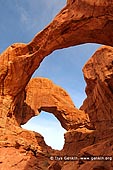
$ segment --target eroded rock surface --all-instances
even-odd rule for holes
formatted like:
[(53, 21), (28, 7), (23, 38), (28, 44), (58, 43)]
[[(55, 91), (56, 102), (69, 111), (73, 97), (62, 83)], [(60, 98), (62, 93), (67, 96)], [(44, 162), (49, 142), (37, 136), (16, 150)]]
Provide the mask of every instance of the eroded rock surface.
[(24, 106), (22, 117), (22, 124), (27, 122), (29, 119), (35, 115), (38, 115), (41, 111), (42, 110), (51, 113), (53, 113), (57, 119), (61, 122), (61, 124), (64, 128), (68, 130), (71, 129), (75, 129), (81, 126), (82, 127), (86, 126), (88, 127), (89, 122), (90, 122), (87, 114), (84, 113), (84, 111), (81, 111), (76, 108), (73, 103), (66, 91), (59, 86), (55, 85), (53, 82), (48, 79), (44, 78), (34, 78), (32, 79), (31, 79), (27, 86), (25, 91), (26, 95), (26, 98), (24, 102)]
[(29, 169), (28, 170), (42, 169), (46, 169), (50, 164), (49, 162), (50, 158), (50, 153), (54, 153), (54, 150), (53, 150), (45, 144), (44, 139), (40, 134), (30, 131), (28, 131), (18, 127), (16, 127), (14, 128), (13, 126), (9, 128), (12, 130), (8, 130), (8, 126), (7, 128), (0, 128), (0, 169), (3, 170), (21, 170), (19, 169), (25, 170)]
[[(86, 82), (87, 82), (87, 89), (86, 87), (87, 98), (79, 111), (74, 106), (68, 95), (63, 101), (62, 98), (63, 95), (56, 93), (58, 87), (54, 87), (56, 100), (54, 100), (51, 89), (50, 92), (51, 96), (43, 98), (41, 95), (41, 102), (38, 97), (35, 103), (33, 94), (39, 97), (40, 94), (36, 92), (37, 79), (29, 81), (33, 73), (39, 66), (42, 60), (48, 55), (55, 50), (71, 46), (89, 42), (94, 42), (113, 46), (113, 33), (112, 29), (113, 25), (113, 1), (103, 0), (91, 0), (93, 1), (85, 0), (68, 0), (67, 4), (48, 26), (41, 32), (37, 34), (31, 42), (27, 44), (13, 44), (0, 55), (0, 135), (0, 169), (3, 170), (33, 170), (37, 169), (42, 170), (50, 169), (53, 170), (57, 169), (66, 170), (83, 170), (87, 168), (87, 170), (93, 170), (102, 169), (111, 170), (113, 169), (113, 165), (112, 161), (104, 161), (90, 162), (78, 160), (74, 162), (64, 161), (57, 161), (49, 159), (52, 156), (58, 155), (63, 156), (65, 155), (88, 156), (102, 155), (113, 156), (113, 138), (112, 134), (113, 129), (112, 124), (113, 102), (113, 51), (112, 47), (103, 47), (97, 51), (93, 57), (88, 62), (83, 69)], [(38, 114), (37, 110), (39, 111), (44, 110), (54, 113), (61, 123), (63, 127), (69, 130), (65, 135), (65, 144), (62, 151), (55, 151), (45, 144), (43, 137), (38, 133), (27, 131), (21, 128), (20, 125), (24, 123), (32, 116)], [(86, 115), (88, 114), (92, 125), (92, 129), (88, 129), (84, 124), (83, 117), (86, 122), (87, 120)], [(52, 111), (52, 107), (48, 107), (49, 102), (44, 101), (50, 99), (54, 103), (50, 103), (56, 107)], [(30, 115), (27, 117), (27, 111), (30, 111)], [(72, 109), (70, 114), (69, 107)], [(41, 87), (37, 90), (41, 91)], [(45, 89), (44, 94), (47, 94)], [(44, 86), (48, 84), (45, 82)], [(41, 81), (37, 84), (40, 85)], [(67, 107), (68, 103), (70, 106)], [(31, 89), (33, 84), (33, 89)]]
[(87, 0), (82, 0), (78, 1), (68, 1), (67, 5), (61, 11), (47, 27), (41, 32), (36, 35), (32, 41), (28, 44), (13, 44), (5, 51), (0, 55), (0, 62), (1, 66), (0, 75), (0, 94), (1, 92), (0, 101), (0, 106), (1, 112), (0, 114), (9, 117), (7, 122), (7, 118), (0, 120), (2, 126), (4, 126), (8, 123), (9, 124), (10, 117), (14, 117), (12, 120), (14, 124), (19, 124), (22, 122), (15, 122), (15, 117), (19, 114), (13, 115), (12, 114), (15, 110), (15, 104), (17, 113), (22, 101), (18, 102), (20, 98), (24, 99), (24, 94), (23, 90), (29, 81), (33, 73), (38, 67), (43, 59), (49, 54), (54, 51), (54, 50), (79, 44), (89, 42), (94, 42), (106, 44), (113, 45), (112, 34), (112, 25), (113, 1), (98, 1), (94, 0), (90, 2)]
[(83, 109), (87, 114), (88, 112), (91, 121), (93, 125), (96, 129), (102, 130), (108, 128), (113, 127), (113, 49), (112, 47), (104, 46), (97, 50), (96, 52), (89, 60), (85, 65), (83, 69), (84, 75), (87, 85), (86, 90), (87, 98), (84, 102), (83, 106), (80, 108)]
[[(101, 156), (99, 157), (104, 156), (104, 158), (111, 157), (112, 160), (113, 152), (113, 126), (112, 122), (113, 108), (113, 57), (113, 47), (106, 46), (102, 46), (104, 47), (99, 48), (95, 53), (89, 60), (85, 65), (83, 69), (85, 79), (87, 84), (86, 89), (87, 98), (86, 99), (81, 107), (81, 109), (88, 113), (91, 123), (94, 128), (93, 130), (89, 130), (86, 128), (79, 128), (75, 130), (68, 131), (65, 135), (65, 142), (64, 147), (62, 153), (64, 152), (67, 155), (77, 155), (81, 157), (88, 157), (93, 159), (94, 157)], [(72, 167), (76, 167), (74, 168), (80, 170), (86, 169), (90, 170), (91, 169), (103, 169), (112, 170), (113, 168), (113, 161), (108, 161), (104, 160), (98, 161), (88, 161), (80, 160), (73, 163), (72, 162)], [(68, 169), (71, 165), (71, 163), (67, 164), (63, 166), (63, 170), (64, 170)]]

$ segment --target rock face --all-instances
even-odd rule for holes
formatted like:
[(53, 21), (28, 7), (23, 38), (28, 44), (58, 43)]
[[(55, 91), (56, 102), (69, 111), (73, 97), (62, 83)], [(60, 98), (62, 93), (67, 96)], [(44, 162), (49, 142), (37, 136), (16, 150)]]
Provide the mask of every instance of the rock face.
[[(41, 33), (37, 34), (33, 40), (29, 43), (29, 47), (31, 50), (31, 52), (43, 49), (45, 53), (49, 48), (49, 52), (52, 52), (53, 50), (67, 47), (85, 43), (91, 42), (108, 45), (113, 45), (113, 34), (112, 30), (113, 22), (113, 2), (108, 0), (79, 0), (68, 0), (67, 3), (66, 7), (64, 7), (61, 11), (54, 19), (49, 26), (44, 29)], [(45, 41), (44, 38), (42, 41), (42, 36), (45, 37)]]
[[(26, 44), (13, 44), (0, 55), (0, 170), (36, 170), (42, 170), (85, 170), (83, 169), (92, 170), (113, 170), (113, 163), (111, 160), (107, 161), (85, 161), (80, 159), (81, 157), (86, 156), (90, 157), (97, 156), (113, 156), (113, 128), (112, 124), (113, 104), (113, 47), (109, 47), (105, 46), (99, 49), (89, 61), (85, 64), (83, 71), (87, 86), (86, 90), (87, 98), (79, 110), (76, 108), (68, 95), (64, 90), (53, 84), (50, 80), (39, 78), (29, 80), (33, 73), (39, 66), (42, 60), (54, 50), (84, 43), (90, 42), (94, 42), (113, 46), (113, 33), (112, 29), (113, 25), (113, 2), (104, 0), (78, 0), (68, 0), (66, 5), (50, 24), (42, 32), (38, 33), (30, 43)], [(65, 143), (62, 151), (56, 151), (46, 145), (43, 138), (40, 134), (22, 129), (20, 125), (25, 123), (32, 117), (39, 114), (40, 110), (44, 110), (53, 113), (59, 120), (64, 128), (69, 131), (65, 134)], [(71, 156), (76, 155), (79, 159), (75, 161), (68, 161), (63, 158), (67, 155)], [(54, 158), (58, 154), (63, 160), (59, 161)]]
[(13, 170), (18, 170), (23, 169), (21, 170), (30, 169), (45, 169), (50, 165), (48, 159), (49, 161), (49, 153), (55, 152), (53, 150), (45, 144), (44, 139), (40, 134), (22, 129), (23, 128), (15, 127), (16, 128), (11, 127), (10, 126), (11, 130), (8, 129), (8, 127), (6, 128), (1, 128), (0, 131), (0, 169), (3, 170), (8, 170), (6, 169)]
[[(77, 170), (92, 169), (103, 169), (112, 170), (113, 168), (113, 162), (111, 161), (106, 161), (107, 157), (113, 156), (113, 127), (112, 122), (113, 122), (112, 118), (113, 112), (113, 47), (105, 46), (103, 46), (95, 52), (95, 53), (89, 60), (85, 65), (83, 69), (85, 79), (87, 84), (86, 89), (87, 98), (86, 99), (80, 109), (84, 110), (89, 116), (90, 122), (92, 125), (92, 130), (90, 130), (86, 128), (79, 128), (75, 130), (71, 130), (66, 133), (65, 136), (65, 142), (64, 147), (62, 151), (63, 154), (69, 156), (76, 155), (79, 157), (88, 157), (92, 159), (96, 156), (104, 156), (104, 160), (98, 161), (84, 161), (79, 160), (72, 163), (72, 170), (77, 169)], [(69, 169), (70, 170), (71, 162), (63, 165), (63, 170)]]
[(92, 123), (95, 128), (101, 130), (112, 127), (113, 119), (113, 49), (112, 47), (104, 46), (99, 49), (86, 64), (83, 69), (84, 75), (87, 85), (86, 90), (87, 98), (84, 102), (83, 106), (80, 108), (83, 109), (89, 115), (91, 123)]
[(85, 111), (81, 111), (76, 108), (73, 103), (71, 99), (67, 93), (60, 87), (54, 84), (53, 83), (53, 82), (48, 79), (44, 78), (35, 78), (31, 79), (27, 86), (25, 91), (26, 97), (25, 101), (24, 102), (24, 106), (22, 117), (22, 124), (25, 124), (29, 119), (35, 115), (38, 115), (41, 111), (42, 110), (51, 113), (53, 113), (57, 119), (61, 122), (61, 124), (64, 128), (68, 130), (74, 128), (75, 129), (81, 126), (87, 126), (88, 128), (89, 118), (88, 120), (88, 115), (83, 112)]

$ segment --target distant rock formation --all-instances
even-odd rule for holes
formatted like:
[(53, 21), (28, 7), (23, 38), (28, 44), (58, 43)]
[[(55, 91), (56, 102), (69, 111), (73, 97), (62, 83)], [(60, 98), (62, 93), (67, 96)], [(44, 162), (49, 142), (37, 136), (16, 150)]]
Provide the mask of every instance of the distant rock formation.
[[(31, 79), (32, 74), (39, 66), (44, 58), (55, 50), (84, 43), (93, 42), (109, 45), (113, 46), (113, 2), (106, 0), (91, 0), (68, 0), (67, 4), (48, 26), (41, 32), (37, 34), (31, 42), (27, 44), (14, 44), (7, 48), (0, 56), (0, 170), (33, 170), (37, 169), (42, 170), (68, 170), (92, 170), (113, 170), (113, 165), (112, 161), (106, 161), (103, 159), (100, 161), (89, 161), (79, 159), (82, 157), (106, 156), (104, 157), (113, 156), (113, 120), (112, 116), (113, 112), (113, 47), (103, 46), (105, 47), (100, 48), (86, 64), (83, 69), (84, 75), (87, 85), (86, 90), (87, 98), (79, 110), (76, 108), (68, 95), (63, 89), (53, 84), (50, 80), (41, 78)], [(63, 127), (68, 130), (65, 136), (65, 142), (64, 147), (61, 151), (57, 151), (46, 145), (43, 138), (40, 134), (22, 129), (21, 125), (28, 121), (32, 117), (39, 114), (41, 110), (52, 112), (58, 119)], [(77, 155), (78, 160), (74, 161), (67, 161), (71, 158), (63, 159), (66, 155), (71, 157)], [(58, 161), (55, 157), (57, 155), (61, 156), (62, 160)]]
[(43, 78), (35, 78), (31, 79), (27, 86), (25, 90), (26, 97), (23, 107), (24, 107), (22, 117), (22, 123), (24, 123), (25, 124), (29, 119), (35, 115), (38, 115), (41, 111), (42, 110), (48, 112), (53, 113), (55, 116), (60, 122), (63, 127), (68, 130), (71, 129), (76, 129), (81, 126), (84, 127), (84, 126), (88, 127), (89, 121), (88, 115), (83, 112), (85, 111), (81, 111), (76, 108), (73, 103), (66, 91), (65, 91), (60, 87), (56, 85), (51, 81), (49, 79)]

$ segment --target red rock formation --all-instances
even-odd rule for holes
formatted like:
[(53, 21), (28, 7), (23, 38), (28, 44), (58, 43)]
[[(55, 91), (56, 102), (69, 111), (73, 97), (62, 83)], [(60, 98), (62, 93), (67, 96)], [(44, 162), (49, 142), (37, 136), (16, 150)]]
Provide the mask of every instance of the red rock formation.
[(95, 128), (101, 130), (112, 127), (113, 117), (113, 49), (112, 47), (104, 46), (105, 47), (101, 47), (89, 60), (86, 64), (83, 69), (84, 75), (87, 85), (86, 90), (87, 98), (84, 102), (83, 106), (80, 108), (82, 109), (87, 113), (89, 114), (90, 119), (92, 123)]
[[(113, 24), (113, 2), (108, 0), (90, 0), (92, 1), (86, 0), (68, 0), (68, 3), (54, 19), (49, 26), (44, 29), (43, 31), (36, 35), (34, 39), (29, 43), (29, 46), (31, 50), (31, 52), (36, 51), (38, 49), (46, 51), (52, 52), (53, 50), (67, 47), (85, 43), (91, 42), (109, 45), (113, 46), (113, 34), (112, 30)], [(46, 38), (42, 40), (42, 37)]]
[[(73, 111), (73, 117), (72, 113), (68, 112), (67, 105), (63, 104), (64, 113), (60, 110), (57, 115), (58, 108), (58, 106), (63, 102), (58, 102), (58, 105), (55, 105), (56, 109), (53, 113), (61, 122), (66, 129), (70, 129), (65, 136), (65, 144), (63, 150), (60, 152), (53, 150), (45, 144), (42, 136), (37, 133), (27, 131), (21, 128), (20, 125), (28, 120), (31, 116), (36, 114), (35, 110), (37, 109), (48, 110), (43, 100), (41, 104), (32, 105), (30, 97), (34, 97), (30, 93), (33, 80), (28, 84), (29, 81), (33, 73), (38, 67), (43, 59), (54, 50), (88, 42), (94, 42), (113, 46), (113, 33), (112, 29), (113, 25), (113, 2), (109, 0), (91, 0), (93, 1), (85, 0), (68, 0), (67, 4), (49, 25), (41, 32), (37, 34), (29, 44), (13, 44), (0, 55), (0, 135), (0, 169), (3, 170), (21, 170), (49, 169), (54, 170), (60, 168), (63, 170), (82, 170), (87, 168), (87, 170), (94, 170), (101, 169), (112, 170), (113, 164), (111, 161), (103, 162), (88, 162), (79, 160), (75, 162), (61, 161), (53, 161), (49, 159), (51, 155), (55, 156), (55, 154), (63, 155), (67, 154), (86, 155), (91, 155), (95, 156), (97, 154), (101, 155), (109, 154), (113, 155), (112, 150), (113, 146), (112, 127), (113, 97), (112, 99), (113, 91), (113, 77), (112, 73), (113, 59), (112, 60), (113, 52), (112, 47), (104, 47), (97, 51), (93, 57), (89, 61), (84, 68), (84, 72), (87, 85), (86, 92), (88, 96), (81, 109), (85, 110), (86, 114), (82, 111), (75, 109), (68, 96), (66, 99), (70, 104)], [(88, 120), (84, 117), (88, 114), (92, 124), (95, 129), (89, 130), (86, 127), (82, 128), (74, 122), (74, 119), (78, 121), (79, 115), (83, 114), (84, 120)], [(55, 95), (60, 100), (62, 96), (56, 95), (56, 88), (55, 91)], [(80, 117), (81, 125), (85, 126)], [(32, 110), (28, 116), (26, 111), (31, 111)], [(50, 96), (51, 100), (53, 100), (52, 94)], [(61, 116), (57, 116), (60, 112)], [(76, 117), (74, 117), (74, 113), (76, 113)], [(28, 106), (29, 103), (32, 106)], [(52, 105), (56, 103), (53, 102)], [(70, 127), (70, 122), (72, 123)], [(50, 107), (49, 111), (51, 111)]]
[(49, 160), (50, 154), (54, 152), (51, 148), (46, 145), (43, 138), (40, 134), (30, 131), (28, 131), (18, 127), (13, 128), (13, 126), (9, 128), (12, 130), (8, 130), (7, 128), (1, 128), (0, 131), (0, 169), (3, 170), (18, 170), (23, 169), (21, 170), (38, 169), (46, 169), (50, 164), (48, 160)]
[[(107, 44), (112, 45), (112, 20), (112, 15), (113, 1), (98, 1), (94, 0), (90, 2), (88, 0), (74, 1), (68, 1), (67, 6), (63, 9), (61, 11), (55, 18), (49, 26), (45, 28), (42, 32), (38, 33), (32, 41), (28, 44), (13, 44), (5, 51), (0, 56), (1, 71), (0, 74), (0, 109), (1, 109), (0, 113), (3, 117), (6, 116), (5, 120), (0, 120), (2, 126), (4, 126), (10, 122), (10, 117), (14, 117), (12, 120), (14, 124), (21, 124), (21, 119), (18, 123), (15, 119), (15, 117), (19, 115), (17, 114), (14, 116), (14, 111), (18, 112), (21, 102), (22, 101), (18, 102), (20, 98), (24, 99), (24, 94), (23, 90), (29, 81), (32, 75), (35, 70), (40, 64), (43, 59), (54, 50), (79, 44), (89, 42), (94, 42)], [(18, 74), (18, 79), (17, 77)]]
[(87, 114), (84, 113), (84, 111), (79, 111), (74, 105), (71, 99), (67, 93), (66, 91), (65, 91), (60, 87), (54, 84), (53, 83), (53, 82), (48, 79), (44, 78), (35, 78), (31, 79), (26, 88), (26, 98), (24, 102), (24, 106), (22, 117), (22, 123), (20, 124), (25, 124), (29, 119), (35, 115), (38, 115), (41, 111), (42, 110), (48, 112), (53, 113), (60, 122), (63, 127), (68, 130), (71, 129), (75, 129), (81, 126), (82, 127), (86, 126), (88, 127), (89, 120)]
[[(101, 169), (112, 170), (113, 166), (113, 164), (112, 160), (110, 161), (106, 161), (107, 157), (113, 156), (113, 127), (112, 123), (113, 119), (112, 120), (113, 110), (113, 47), (105, 46), (103, 46), (95, 52), (95, 53), (89, 60), (85, 65), (83, 69), (85, 79), (87, 84), (86, 91), (87, 97), (83, 104), (83, 106), (81, 106), (81, 109), (88, 113), (91, 123), (94, 128), (94, 130), (89, 130), (85, 128), (79, 128), (75, 130), (68, 131), (65, 135), (65, 142), (64, 147), (62, 153), (66, 154), (67, 155), (77, 155), (81, 157), (88, 157), (93, 159), (96, 156), (104, 157), (104, 160), (98, 161), (86, 161), (82, 160), (77, 161), (72, 164), (73, 167), (76, 167), (77, 170), (91, 169), (95, 170), (96, 169)], [(71, 165), (71, 163), (70, 163), (63, 166), (63, 170), (64, 170), (68, 169)], [(74, 170), (73, 168), (71, 169)]]

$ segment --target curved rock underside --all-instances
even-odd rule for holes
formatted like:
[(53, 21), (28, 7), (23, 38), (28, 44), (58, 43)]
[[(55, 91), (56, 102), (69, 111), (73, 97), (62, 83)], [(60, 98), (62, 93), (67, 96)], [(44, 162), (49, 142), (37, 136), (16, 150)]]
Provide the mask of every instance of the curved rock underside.
[[(27, 44), (13, 44), (0, 55), (0, 135), (0, 169), (3, 170), (33, 170), (37, 169), (44, 170), (85, 170), (83, 169), (92, 170), (113, 170), (113, 161), (81, 161), (80, 159), (77, 161), (60, 161), (50, 160), (50, 156), (60, 155), (61, 156), (67, 155), (74, 156), (72, 155), (81, 156), (113, 156), (113, 128), (112, 124), (113, 118), (112, 119), (113, 109), (113, 47), (109, 47), (105, 46), (99, 49), (86, 64), (83, 69), (84, 75), (87, 85), (86, 90), (87, 98), (79, 110), (76, 108), (68, 95), (64, 90), (57, 86), (47, 79), (38, 78), (29, 80), (33, 73), (39, 66), (42, 60), (54, 50), (89, 42), (94, 42), (113, 46), (113, 2), (109, 0), (91, 0), (93, 1), (85, 0), (68, 0), (67, 4), (48, 26), (41, 32), (37, 34), (31, 42)], [(59, 120), (64, 128), (68, 130), (65, 136), (65, 143), (62, 151), (56, 151), (47, 146), (43, 138), (40, 134), (22, 129), (20, 125), (25, 123), (32, 117), (39, 114), (41, 110), (52, 112)]]
[(41, 111), (42, 110), (51, 113), (53, 113), (57, 119), (61, 122), (61, 124), (64, 128), (68, 130), (71, 129), (75, 129), (81, 126), (87, 126), (88, 128), (89, 118), (88, 120), (88, 115), (83, 112), (85, 111), (81, 111), (76, 108), (73, 103), (71, 99), (67, 93), (63, 89), (56, 85), (51, 81), (49, 79), (43, 78), (34, 78), (32, 79), (31, 79), (27, 86), (25, 90), (26, 96), (23, 106), (24, 107), (22, 117), (22, 123), (20, 124), (25, 124), (29, 119), (35, 115), (38, 115)]

